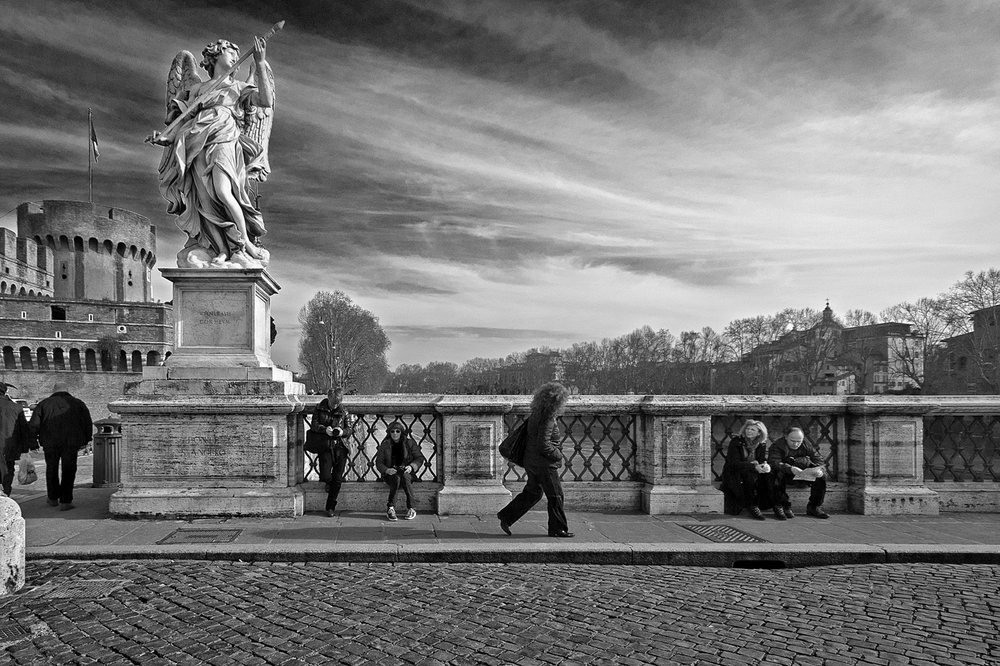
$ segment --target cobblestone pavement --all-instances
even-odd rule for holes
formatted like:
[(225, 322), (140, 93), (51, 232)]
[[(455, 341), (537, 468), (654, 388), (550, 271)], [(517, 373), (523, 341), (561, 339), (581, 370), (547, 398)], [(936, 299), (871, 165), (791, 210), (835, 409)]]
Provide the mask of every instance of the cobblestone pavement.
[(778, 570), (747, 570), (648, 566), (260, 563), (149, 560), (143, 561), (32, 561), (26, 590), (0, 600), (0, 664), (142, 664), (285, 665), (312, 664), (675, 664), (884, 665), (944, 666), (1000, 664), (1000, 567), (980, 565), (887, 565)]

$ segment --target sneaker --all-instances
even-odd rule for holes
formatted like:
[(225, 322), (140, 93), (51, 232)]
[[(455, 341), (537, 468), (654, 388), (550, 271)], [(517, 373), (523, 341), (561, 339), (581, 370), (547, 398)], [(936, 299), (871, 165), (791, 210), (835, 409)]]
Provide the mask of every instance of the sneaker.
[(773, 513), (776, 519), (781, 521), (785, 521), (786, 519), (783, 509), (779, 507), (775, 507), (773, 510)]
[(761, 511), (758, 507), (749, 507), (748, 510), (749, 514), (754, 518), (758, 520), (766, 520)]
[(50, 506), (54, 507), (59, 505), (59, 504), (58, 500), (48, 499), (47, 498), (46, 502), (48, 506)]
[(795, 515), (789, 507), (785, 507), (784, 509), (783, 507), (783, 512), (786, 519), (794, 519)]
[(412, 508), (409, 508), (404, 516), (405, 521), (406, 520), (410, 520), (415, 519), (417, 515), (416, 511)]
[(811, 506), (807, 506), (807, 515), (822, 519), (828, 519), (830, 516), (820, 507), (816, 507), (809, 505)]
[(75, 505), (71, 503), (61, 503), (59, 506), (60, 511), (65, 511), (70, 510), (75, 508)]
[(392, 521), (396, 521), (398, 519), (397, 516), (396, 511), (394, 507), (389, 507), (387, 510), (387, 516), (388, 520)]
[(325, 513), (326, 517), (332, 518), (336, 516), (335, 511), (333, 510), (326, 510)]

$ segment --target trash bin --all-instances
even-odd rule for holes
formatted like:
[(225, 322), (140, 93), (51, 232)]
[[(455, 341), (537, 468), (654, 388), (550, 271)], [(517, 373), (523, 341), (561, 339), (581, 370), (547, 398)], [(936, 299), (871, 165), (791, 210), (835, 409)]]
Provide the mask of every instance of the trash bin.
[(93, 480), (92, 487), (107, 487), (120, 485), (120, 448), (122, 436), (121, 431), (121, 420), (115, 417), (109, 417), (96, 422), (97, 432), (94, 437), (93, 444)]

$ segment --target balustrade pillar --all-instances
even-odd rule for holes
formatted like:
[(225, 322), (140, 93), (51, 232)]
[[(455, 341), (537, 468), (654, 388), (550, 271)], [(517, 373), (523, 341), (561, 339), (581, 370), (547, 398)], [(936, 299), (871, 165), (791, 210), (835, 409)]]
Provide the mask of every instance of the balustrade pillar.
[(721, 513), (723, 509), (723, 494), (712, 485), (712, 457), (711, 416), (674, 416), (669, 413), (675, 411), (664, 404), (658, 405), (654, 397), (651, 402), (642, 406), (643, 413), (639, 471), (645, 481), (641, 497), (643, 511), (649, 514)]
[(443, 515), (454, 514), (467, 514), (488, 515), (495, 513), (511, 500), (511, 493), (503, 486), (502, 477), (506, 464), (498, 452), (498, 446), (504, 435), (503, 415), (513, 407), (510, 403), (485, 403), (478, 400), (474, 402), (459, 396), (444, 396), (434, 407), (442, 416), (443, 444), (442, 477), (443, 485), (438, 495), (438, 513)]
[(924, 485), (923, 472), (923, 414), (929, 407), (916, 400), (910, 404), (902, 403), (898, 397), (889, 402), (877, 396), (848, 397), (848, 505), (851, 512), (869, 515), (897, 515), (904, 514), (939, 515), (939, 495)]

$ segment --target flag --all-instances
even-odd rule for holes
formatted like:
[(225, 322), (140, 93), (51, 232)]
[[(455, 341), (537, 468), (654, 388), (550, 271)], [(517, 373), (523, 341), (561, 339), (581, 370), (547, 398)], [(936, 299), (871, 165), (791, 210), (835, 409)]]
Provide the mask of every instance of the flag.
[(93, 123), (92, 116), (90, 118), (90, 127), (91, 143), (95, 162), (99, 161), (99, 150), (98, 141)]

